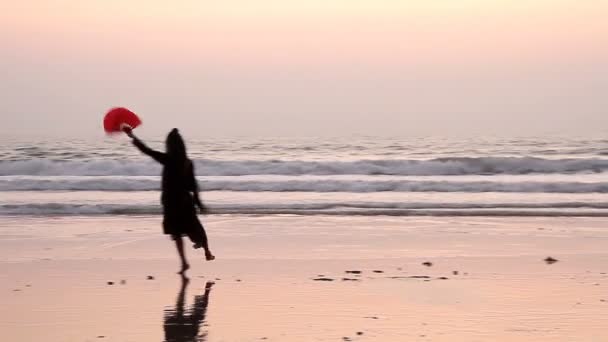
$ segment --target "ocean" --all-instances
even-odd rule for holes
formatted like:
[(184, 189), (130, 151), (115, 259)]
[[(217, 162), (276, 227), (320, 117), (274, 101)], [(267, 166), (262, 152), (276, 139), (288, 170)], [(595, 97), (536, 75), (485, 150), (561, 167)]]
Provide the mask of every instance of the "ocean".
[[(454, 139), (432, 137), (403, 139), (366, 137), (326, 139), (190, 139), (186, 137), (189, 156), (194, 162), (203, 200), (214, 214), (282, 215), (509, 216), (608, 216), (608, 139), (544, 138), (509, 139), (497, 138)], [(2, 138), (0, 150), (0, 215), (160, 215), (160, 166), (136, 150), (124, 136), (84, 140), (66, 139), (31, 140)], [(151, 147), (164, 151), (163, 139), (142, 139)]]

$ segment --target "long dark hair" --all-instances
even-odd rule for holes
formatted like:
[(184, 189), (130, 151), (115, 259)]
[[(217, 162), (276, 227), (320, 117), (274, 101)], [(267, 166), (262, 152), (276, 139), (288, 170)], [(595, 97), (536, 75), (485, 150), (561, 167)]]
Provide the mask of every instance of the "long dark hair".
[(179, 132), (177, 128), (173, 128), (167, 136), (166, 143), (166, 152), (170, 159), (177, 161), (185, 161), (188, 159), (187, 156), (186, 147), (184, 141)]

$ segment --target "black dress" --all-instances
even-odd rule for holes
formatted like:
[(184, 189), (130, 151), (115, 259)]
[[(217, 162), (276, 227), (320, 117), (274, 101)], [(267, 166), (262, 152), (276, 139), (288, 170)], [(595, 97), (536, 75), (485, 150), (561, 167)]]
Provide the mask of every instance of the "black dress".
[(193, 193), (198, 193), (198, 187), (194, 174), (194, 168), (192, 162), (188, 159), (182, 159), (176, 160), (170, 157), (168, 154), (157, 151), (151, 149), (138, 139), (134, 138), (133, 143), (138, 149), (158, 162), (163, 165), (161, 202), (163, 206), (163, 232), (175, 238), (186, 234), (194, 243), (201, 243), (206, 246), (207, 242), (206, 234), (202, 225), (198, 218)]

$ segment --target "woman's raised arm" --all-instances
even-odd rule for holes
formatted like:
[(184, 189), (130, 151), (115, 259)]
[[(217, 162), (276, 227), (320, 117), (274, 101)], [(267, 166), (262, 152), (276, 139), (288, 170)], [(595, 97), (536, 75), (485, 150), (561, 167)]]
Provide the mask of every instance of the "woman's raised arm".
[(141, 152), (149, 156), (161, 164), (165, 164), (167, 158), (166, 154), (152, 149), (145, 145), (140, 139), (136, 137), (130, 129), (124, 129), (126, 134), (133, 139), (132, 141), (133, 145), (137, 147)]

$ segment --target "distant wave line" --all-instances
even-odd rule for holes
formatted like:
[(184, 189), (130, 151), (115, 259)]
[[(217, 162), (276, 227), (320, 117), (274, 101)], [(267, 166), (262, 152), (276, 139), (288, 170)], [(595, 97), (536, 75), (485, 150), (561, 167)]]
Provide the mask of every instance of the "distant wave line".
[[(608, 203), (602, 202), (596, 203), (574, 202), (540, 203), (413, 203), (354, 202), (348, 203), (271, 204), (251, 205), (243, 204), (221, 205), (210, 205), (210, 214), (275, 215), (279, 214), (288, 215), (350, 215), (373, 216), (379, 215), (398, 216), (417, 216), (421, 215), (440, 216), (597, 216), (601, 217), (608, 216)], [(155, 215), (160, 215), (162, 211), (160, 205), (98, 204), (44, 203), (32, 203), (30, 204), (10, 204), (0, 205), (0, 214), (5, 215)]]

